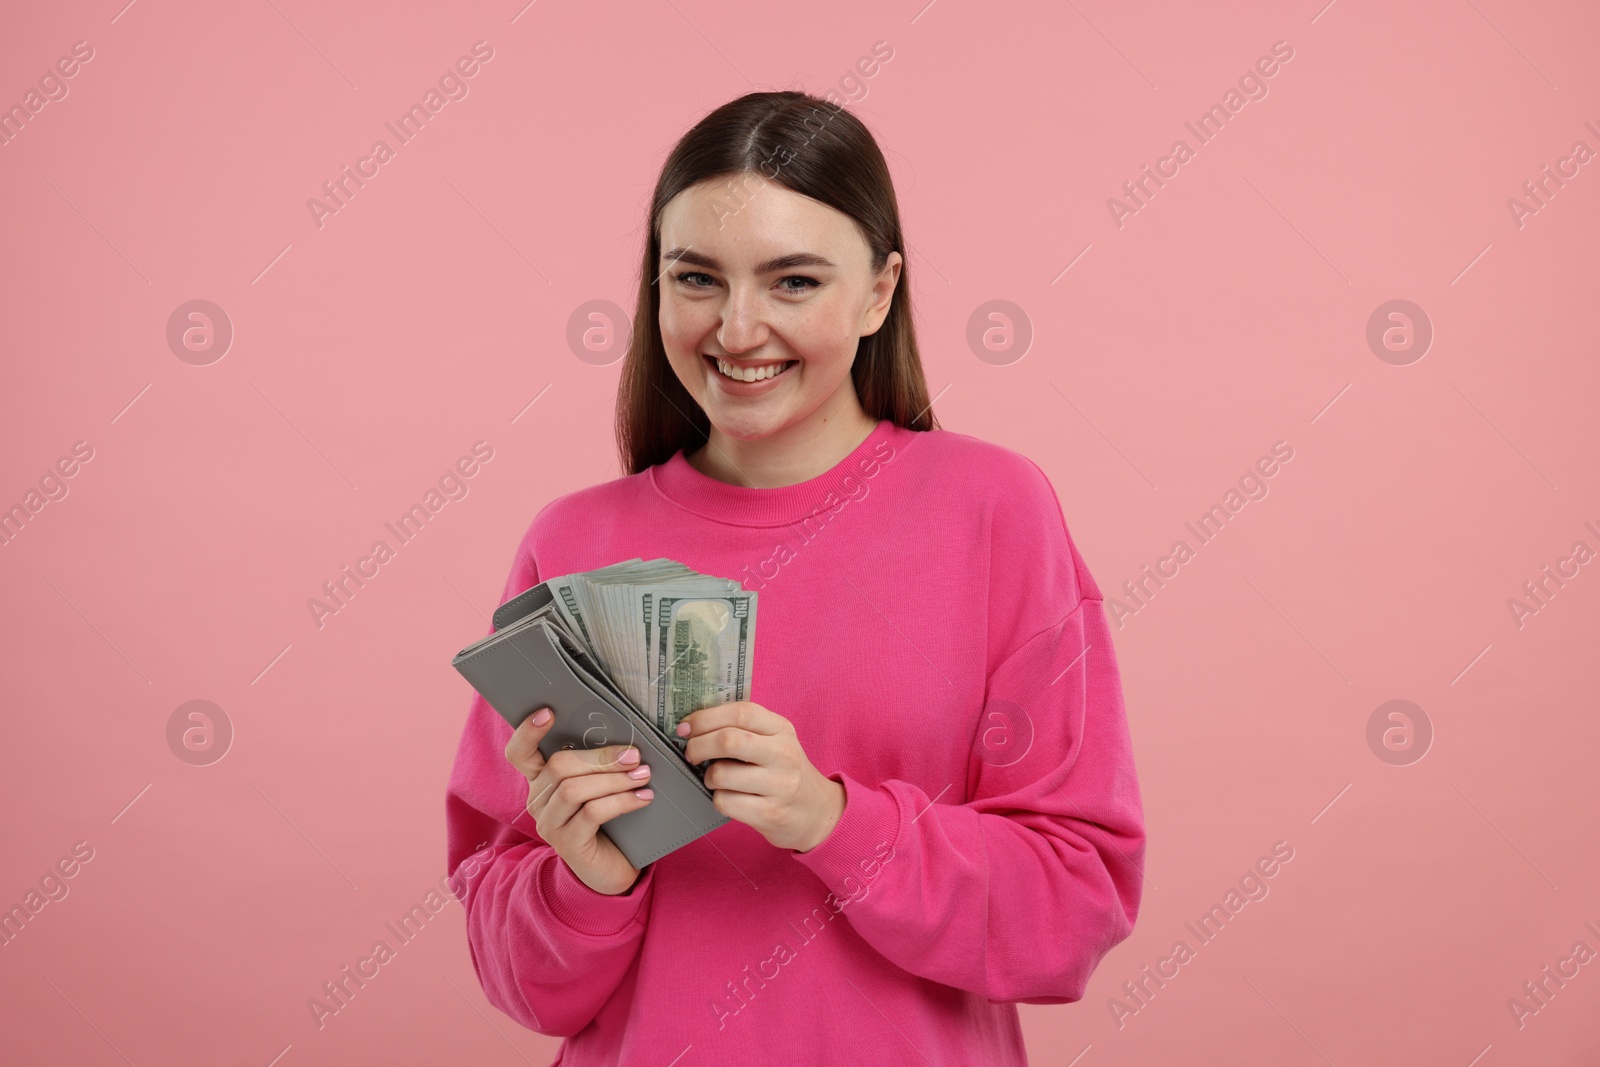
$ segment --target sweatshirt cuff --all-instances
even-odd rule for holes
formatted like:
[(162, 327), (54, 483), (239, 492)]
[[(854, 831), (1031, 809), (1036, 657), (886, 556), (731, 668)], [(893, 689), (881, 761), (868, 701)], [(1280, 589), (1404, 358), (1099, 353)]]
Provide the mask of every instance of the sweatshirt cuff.
[(538, 889), (556, 919), (579, 933), (599, 937), (614, 936), (641, 916), (653, 882), (654, 864), (647, 865), (628, 892), (616, 895), (600, 893), (582, 882), (559, 855), (552, 854), (540, 869)]
[(881, 857), (880, 846), (886, 844), (892, 848), (898, 844), (901, 821), (899, 806), (893, 793), (885, 789), (870, 787), (842, 771), (826, 776), (844, 786), (846, 797), (844, 812), (828, 837), (807, 852), (790, 851), (793, 858), (816, 874), (830, 889), (847, 895), (852, 892), (845, 881), (846, 876), (855, 881)]

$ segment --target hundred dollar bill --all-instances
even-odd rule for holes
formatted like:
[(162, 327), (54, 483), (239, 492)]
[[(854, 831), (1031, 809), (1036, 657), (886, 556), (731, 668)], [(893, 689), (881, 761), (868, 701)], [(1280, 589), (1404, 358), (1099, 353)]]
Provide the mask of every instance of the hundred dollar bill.
[(694, 589), (703, 589), (706, 581), (717, 582), (720, 589), (723, 580), (701, 575), (672, 560), (657, 559), (649, 561), (635, 561), (576, 576), (580, 595), (595, 633), (597, 647), (615, 683), (643, 709), (650, 709), (650, 661), (647, 647), (649, 626), (647, 600), (640, 602), (644, 594), (668, 584), (689, 583)]
[(570, 630), (580, 636), (592, 652), (599, 652), (597, 634), (590, 631), (587, 618), (595, 606), (587, 595), (587, 585), (606, 576), (628, 572), (644, 563), (640, 558), (636, 558), (593, 571), (560, 576), (547, 580), (559, 613)]
[(734, 580), (703, 574), (673, 560), (634, 558), (605, 567), (548, 578), (551, 602), (514, 625), (536, 625), (542, 620), (559, 632), (579, 659), (681, 751), (687, 743), (673, 733), (679, 721), (695, 709), (747, 698), (751, 688), (757, 596)]
[(656, 633), (653, 623), (657, 603), (663, 595), (676, 595), (682, 597), (716, 595), (738, 591), (740, 587), (737, 582), (701, 574), (685, 568), (665, 581), (631, 587), (626, 591), (630, 597), (630, 618), (642, 621), (644, 629), (629, 651), (641, 654), (638, 666), (644, 669), (643, 681), (647, 696), (647, 707), (654, 707), (654, 683), (659, 672), (658, 651), (655, 646)]
[(749, 698), (752, 678), (757, 594), (741, 590), (707, 595), (667, 589), (655, 596), (648, 642), (656, 660), (651, 685), (657, 728), (682, 748), (687, 743), (675, 734), (677, 723), (694, 710)]

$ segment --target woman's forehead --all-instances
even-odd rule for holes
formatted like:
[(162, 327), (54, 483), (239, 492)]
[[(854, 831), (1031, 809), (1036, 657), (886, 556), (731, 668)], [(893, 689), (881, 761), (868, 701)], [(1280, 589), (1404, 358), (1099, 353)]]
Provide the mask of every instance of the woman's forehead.
[[(718, 270), (750, 270), (758, 274), (795, 266), (832, 267), (863, 256), (867, 248), (852, 220), (846, 214), (775, 183), (768, 182), (733, 192), (716, 183), (702, 183), (684, 190), (670, 201), (662, 211), (660, 238), (661, 257)], [(807, 262), (779, 260), (806, 255), (818, 257)]]

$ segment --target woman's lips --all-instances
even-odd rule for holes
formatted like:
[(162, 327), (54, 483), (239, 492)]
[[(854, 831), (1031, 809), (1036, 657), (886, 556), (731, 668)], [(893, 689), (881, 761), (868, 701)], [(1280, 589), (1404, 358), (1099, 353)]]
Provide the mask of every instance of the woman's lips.
[(759, 395), (773, 389), (789, 375), (799, 363), (795, 360), (785, 361), (783, 365), (784, 369), (767, 378), (748, 382), (728, 377), (718, 369), (716, 358), (708, 355), (703, 355), (711, 375), (716, 381), (719, 388), (730, 395), (739, 396)]

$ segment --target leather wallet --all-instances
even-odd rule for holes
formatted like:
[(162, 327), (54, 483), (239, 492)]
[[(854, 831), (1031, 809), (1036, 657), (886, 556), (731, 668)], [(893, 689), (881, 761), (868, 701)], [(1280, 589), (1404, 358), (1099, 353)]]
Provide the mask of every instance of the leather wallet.
[(514, 729), (538, 707), (551, 707), (556, 720), (538, 747), (547, 759), (562, 749), (588, 749), (614, 744), (635, 746), (652, 773), (646, 784), (655, 792), (647, 805), (607, 820), (601, 828), (634, 867), (640, 869), (731, 820), (712, 804), (712, 793), (702, 783), (703, 770), (685, 760), (674, 741), (663, 737), (653, 722), (636, 709), (579, 646), (567, 639), (549, 611), (553, 593), (542, 582), (503, 604), (493, 615), (494, 633), (461, 650), (452, 660), (452, 665)]

